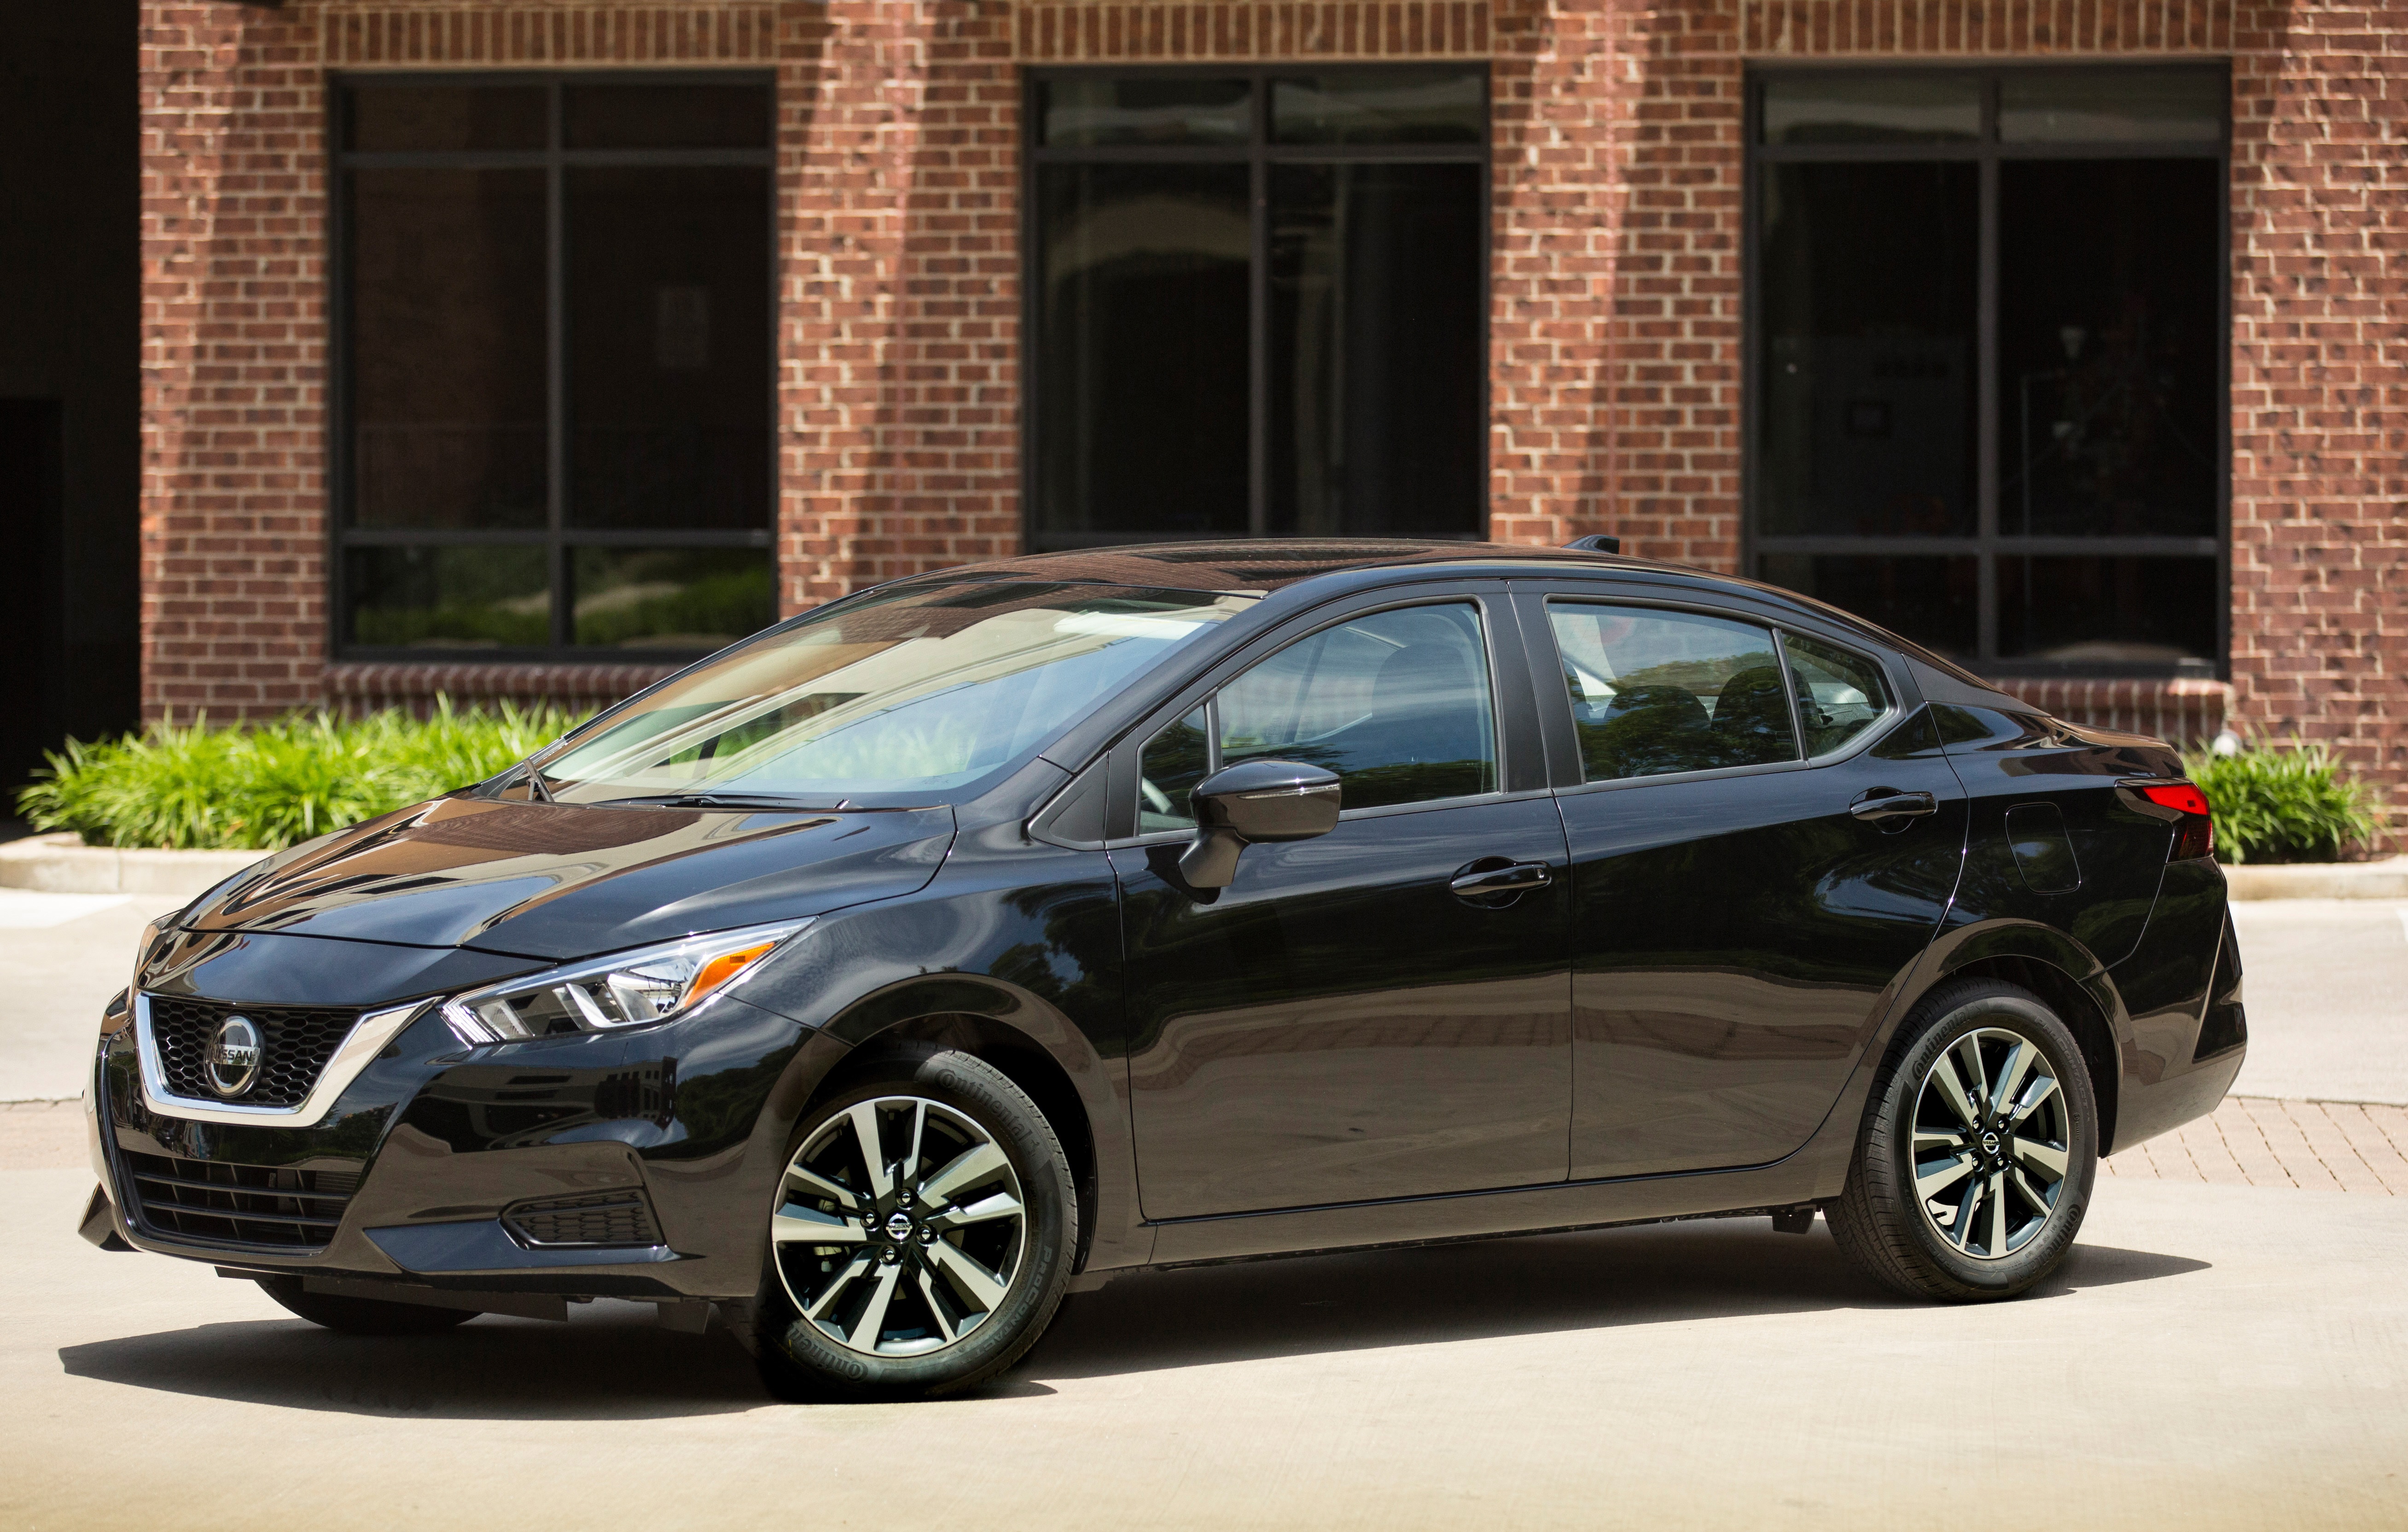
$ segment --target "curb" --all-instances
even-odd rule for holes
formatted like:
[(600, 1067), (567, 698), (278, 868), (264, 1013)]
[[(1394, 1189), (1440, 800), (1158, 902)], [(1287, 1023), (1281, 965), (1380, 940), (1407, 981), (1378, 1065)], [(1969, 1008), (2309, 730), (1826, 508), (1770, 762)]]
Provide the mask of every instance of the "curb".
[(2408, 899), (2408, 854), (2361, 863), (2254, 865), (2229, 866), (2224, 868), (2230, 897), (2235, 900), (2267, 900), (2291, 898), (2350, 899)]
[(0, 843), (0, 887), (55, 893), (93, 894), (134, 894), (192, 897), (262, 860), (268, 853), (253, 851), (197, 851), (88, 847), (71, 831)]

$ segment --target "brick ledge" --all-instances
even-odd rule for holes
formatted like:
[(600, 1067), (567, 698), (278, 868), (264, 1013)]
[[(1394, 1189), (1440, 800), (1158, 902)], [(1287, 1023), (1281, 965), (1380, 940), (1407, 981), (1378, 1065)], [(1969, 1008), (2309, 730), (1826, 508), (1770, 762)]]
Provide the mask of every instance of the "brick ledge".
[(576, 710), (591, 710), (610, 705), (678, 670), (680, 666), (660, 664), (394, 662), (346, 662), (326, 666), (322, 690), (328, 706), (349, 712), (396, 707), (423, 714), (440, 694), (463, 703), (508, 700), (523, 704), (549, 702)]

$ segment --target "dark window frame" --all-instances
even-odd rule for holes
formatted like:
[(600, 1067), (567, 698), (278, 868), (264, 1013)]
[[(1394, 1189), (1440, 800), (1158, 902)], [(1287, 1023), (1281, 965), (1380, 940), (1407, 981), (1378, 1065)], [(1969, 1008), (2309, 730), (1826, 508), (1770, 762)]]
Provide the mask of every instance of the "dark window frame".
[[(1749, 65), (1743, 109), (1742, 336), (1741, 370), (1742, 448), (1741, 567), (1755, 575), (1764, 554), (1930, 554), (1977, 558), (1977, 650), (1964, 663), (1997, 677), (2170, 677), (2199, 674), (2197, 661), (2168, 664), (2058, 662), (1999, 656), (1999, 560), (2003, 556), (2214, 555), (2217, 600), (2214, 673), (2229, 678), (2231, 614), (2231, 138), (2229, 59), (2146, 64), (1907, 64)], [(2000, 165), (2008, 160), (2194, 159), (2215, 161), (2225, 193), (2217, 208), (2217, 389), (2214, 537), (2010, 537), (2000, 532), (2000, 450), (1998, 418)], [(1760, 251), (1764, 165), (1784, 163), (1941, 162), (1975, 163), (1980, 179), (1976, 301), (1976, 531), (1972, 537), (1766, 536), (1757, 530), (1765, 508), (1761, 351), (1765, 341)], [(2000, 85), (2012, 75), (2202, 74), (2214, 70), (2226, 80), (2224, 110), (2216, 141), (2081, 141), (2003, 143), (1999, 136)], [(1762, 142), (1763, 84), (1768, 80), (1909, 73), (1976, 79), (1981, 91), (1981, 132), (1975, 142), (1774, 145)]]
[[(324, 122), (329, 191), (327, 286), (329, 325), (325, 451), (327, 654), (335, 660), (381, 663), (625, 665), (692, 661), (703, 651), (688, 648), (606, 648), (574, 644), (569, 563), (578, 547), (734, 548), (768, 550), (774, 592), (780, 501), (776, 322), (780, 314), (775, 73), (760, 69), (365, 71), (329, 76)], [(767, 400), (767, 525), (755, 529), (598, 529), (569, 526), (568, 404), (565, 181), (569, 167), (752, 165), (765, 167), (769, 208), (766, 275), (773, 332), (762, 384)], [(351, 374), (349, 171), (379, 168), (542, 169), (546, 179), (546, 524), (540, 529), (358, 528), (351, 525), (355, 469), (351, 458)], [(346, 551), (371, 546), (506, 546), (545, 548), (552, 643), (542, 646), (438, 650), (351, 644)], [(594, 84), (752, 84), (770, 93), (771, 142), (759, 149), (656, 150), (572, 150), (565, 148), (563, 87)], [(538, 86), (546, 89), (547, 148), (506, 150), (354, 151), (344, 147), (344, 114), (353, 91), (424, 85)]]
[[(1017, 362), (1022, 547), (1030, 553), (1141, 543), (1199, 540), (1199, 534), (1131, 528), (1087, 533), (1044, 533), (1038, 527), (1040, 396), (1037, 357), (1042, 285), (1033, 277), (1041, 234), (1038, 221), (1037, 167), (1048, 164), (1244, 164), (1250, 166), (1248, 537), (1266, 537), (1271, 494), (1269, 171), (1278, 164), (1436, 163), (1476, 164), (1480, 168), (1481, 271), (1479, 350), (1484, 362), (1490, 356), (1495, 242), (1494, 168), (1494, 70), (1486, 58), (1380, 62), (1084, 65), (1028, 67), (1022, 69), (1020, 198), (1021, 341)], [(1440, 66), (1480, 72), (1484, 138), (1476, 144), (1276, 144), (1270, 136), (1271, 80), (1319, 71), (1378, 72)], [(1056, 147), (1042, 145), (1042, 84), (1054, 79), (1138, 78), (1242, 79), (1251, 82), (1248, 141), (1241, 145), (1127, 145)], [(1479, 428), (1484, 484), (1487, 478), (1494, 381), (1484, 364), (1480, 394)], [(1484, 493), (1477, 529), (1462, 540), (1485, 539), (1490, 510)]]

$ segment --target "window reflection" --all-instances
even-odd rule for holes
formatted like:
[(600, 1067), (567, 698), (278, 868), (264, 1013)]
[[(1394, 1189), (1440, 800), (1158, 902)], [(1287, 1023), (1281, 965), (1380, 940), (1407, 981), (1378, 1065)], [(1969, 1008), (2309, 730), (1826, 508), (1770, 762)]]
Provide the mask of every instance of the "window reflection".
[(1319, 766), (1340, 775), (1342, 807), (1351, 809), (1481, 794), (1496, 789), (1497, 762), (1487, 664), (1476, 609), (1450, 604), (1381, 612), (1333, 627), (1283, 650), (1224, 689), (1219, 697), (1220, 759), (1224, 766), (1252, 758), (1274, 758)]
[(1770, 630), (1720, 618), (1571, 602), (1550, 602), (1548, 611), (1563, 666), (1587, 782), (1797, 760), (1799, 753), (1781, 660)]

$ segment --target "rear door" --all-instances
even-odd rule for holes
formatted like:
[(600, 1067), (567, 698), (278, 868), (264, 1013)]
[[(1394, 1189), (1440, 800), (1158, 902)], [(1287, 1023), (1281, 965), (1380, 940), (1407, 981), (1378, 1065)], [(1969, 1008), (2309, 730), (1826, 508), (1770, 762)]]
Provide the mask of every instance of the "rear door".
[[(1123, 885), (1131, 1047), (1129, 1080), (1144, 1212), (1161, 1220), (1554, 1182), (1564, 1179), (1570, 1095), (1567, 871), (1562, 826), (1548, 789), (1516, 622), (1500, 586), (1375, 598), (1340, 615), (1313, 617), (1168, 709), (1113, 757), (1139, 835), (1110, 853)], [(1209, 770), (1258, 756), (1319, 764), (1340, 774), (1343, 800), (1336, 830), (1309, 841), (1246, 848), (1229, 887), (1197, 892), (1179, 879), (1176, 859), (1193, 837), (1186, 795)], [(1456, 881), (1486, 871), (1522, 886), (1485, 894)]]
[(1592, 598), (1573, 588), (1520, 598), (1535, 669), (1552, 648), (1563, 682), (1541, 693), (1573, 867), (1574, 1102), (1570, 1176), (1582, 1179), (1764, 1164), (1799, 1148), (1822, 1121), (1886, 1010), (1893, 987), (1932, 938), (1959, 873), (1966, 832), (1965, 796), (1899, 667), (1816, 633), (1784, 630), (1744, 611)]

